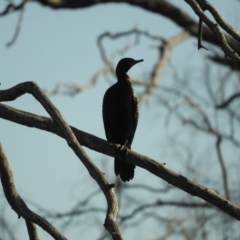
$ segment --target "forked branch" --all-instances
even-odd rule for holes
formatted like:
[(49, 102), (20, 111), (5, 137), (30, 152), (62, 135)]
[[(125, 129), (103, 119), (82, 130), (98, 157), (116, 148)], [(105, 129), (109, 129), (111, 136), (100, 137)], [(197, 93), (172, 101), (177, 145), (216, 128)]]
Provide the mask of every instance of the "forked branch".
[[(222, 197), (215, 192), (201, 185), (196, 183), (177, 173), (167, 168), (162, 164), (152, 159), (129, 150), (126, 160), (128, 162), (143, 168), (147, 170), (162, 179), (173, 185), (194, 196), (196, 196), (212, 204), (236, 219), (240, 221), (240, 207), (234, 204), (230, 201)], [(25, 112), (0, 104), (0, 117), (18, 123), (31, 127), (37, 128), (51, 132), (65, 138), (65, 134), (58, 125), (58, 123), (48, 118)], [(80, 131), (72, 127), (71, 128), (79, 142), (83, 145), (102, 153), (113, 157), (117, 157), (116, 147), (109, 143), (92, 135)], [(14, 99), (21, 94), (20, 87), (26, 84), (34, 84), (32, 83), (24, 83), (5, 91), (0, 91), (0, 101), (6, 100), (10, 95), (13, 100)], [(71, 143), (69, 143), (70, 147)]]
[(35, 223), (41, 227), (46, 231), (55, 239), (62, 240), (66, 240), (67, 238), (65, 237), (55, 228), (46, 220), (30, 210), (27, 206), (23, 199), (22, 199), (18, 193), (14, 183), (13, 174), (12, 172), (5, 153), (1, 144), (0, 142), (0, 170), (1, 180), (3, 188), (6, 198), (8, 202), (12, 208), (17, 214), (19, 218), (22, 217), (25, 219), (30, 238), (31, 239), (37, 240), (39, 239), (36, 231), (36, 227), (34, 223)]
[(121, 233), (118, 226), (115, 221), (117, 216), (118, 208), (117, 200), (113, 190), (113, 185), (109, 183), (104, 175), (96, 166), (88, 156), (76, 138), (73, 132), (69, 126), (62, 117), (60, 113), (43, 92), (36, 83), (32, 82), (26, 82), (17, 85), (14, 87), (7, 90), (0, 91), (0, 101), (11, 101), (16, 99), (25, 93), (29, 93), (33, 95), (41, 104), (49, 114), (52, 118), (56, 126), (69, 145), (88, 170), (90, 175), (95, 179), (99, 186), (102, 190), (106, 198), (108, 205), (108, 207), (104, 226), (109, 232), (112, 236), (112, 238), (117, 240), (122, 239)]

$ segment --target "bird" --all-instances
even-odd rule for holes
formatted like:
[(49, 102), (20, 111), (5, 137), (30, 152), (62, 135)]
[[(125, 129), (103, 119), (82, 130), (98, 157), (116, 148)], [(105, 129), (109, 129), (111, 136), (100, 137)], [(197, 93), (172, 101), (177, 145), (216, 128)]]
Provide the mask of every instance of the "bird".
[[(137, 60), (130, 58), (122, 58), (118, 63), (116, 68), (116, 72), (117, 82), (107, 89), (104, 96), (103, 101), (103, 106), (102, 110), (105, 133), (106, 137), (109, 142), (123, 146), (131, 149), (131, 145), (133, 140), (137, 125), (139, 116), (138, 101), (135, 93), (132, 88), (129, 76), (128, 77), (127, 73), (132, 66), (143, 61), (143, 59)], [(132, 164), (125, 161), (123, 157), (119, 156), (114, 158), (114, 168), (116, 176), (120, 175), (120, 177), (123, 182), (129, 181), (134, 178), (134, 173), (135, 165)]]

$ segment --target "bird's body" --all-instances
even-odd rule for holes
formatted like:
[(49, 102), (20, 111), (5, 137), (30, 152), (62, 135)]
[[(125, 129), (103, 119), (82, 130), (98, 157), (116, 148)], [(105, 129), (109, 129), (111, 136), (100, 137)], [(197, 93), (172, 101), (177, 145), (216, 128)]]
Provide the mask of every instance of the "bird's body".
[[(129, 58), (123, 58), (118, 64), (116, 69), (116, 73), (118, 81), (106, 91), (103, 101), (103, 117), (105, 132), (108, 141), (112, 143), (119, 144), (131, 148), (132, 141), (134, 136), (137, 125), (138, 119), (138, 104), (137, 99), (132, 88), (130, 80), (126, 72), (135, 64), (144, 60), (136, 60)], [(115, 159), (115, 174), (120, 176), (123, 181), (130, 181), (134, 176), (134, 170), (135, 166), (125, 161), (120, 156)]]

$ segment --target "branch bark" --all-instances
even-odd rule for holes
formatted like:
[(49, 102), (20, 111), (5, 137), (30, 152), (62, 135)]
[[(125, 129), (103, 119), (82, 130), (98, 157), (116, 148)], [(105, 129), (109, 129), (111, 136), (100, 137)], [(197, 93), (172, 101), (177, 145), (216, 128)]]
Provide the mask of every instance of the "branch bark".
[(0, 101), (10, 101), (14, 100), (22, 95), (26, 93), (32, 94), (35, 99), (39, 101), (49, 114), (52, 118), (57, 127), (69, 145), (88, 170), (90, 175), (92, 176), (102, 190), (107, 200), (108, 206), (106, 217), (104, 225), (105, 227), (112, 236), (112, 238), (118, 240), (122, 239), (121, 233), (119, 228), (115, 221), (117, 216), (118, 208), (117, 200), (113, 190), (113, 185), (108, 183), (108, 182), (104, 175), (96, 166), (88, 156), (80, 144), (77, 140), (71, 129), (62, 117), (59, 111), (58, 111), (36, 83), (32, 82), (27, 82), (16, 85), (15, 87), (6, 90), (0, 91)]
[[(164, 17), (168, 18), (184, 30), (189, 32), (193, 37), (198, 37), (198, 23), (185, 12), (172, 4), (168, 1), (164, 0), (159, 1), (143, 0), (123, 0), (119, 1), (115, 0), (99, 0), (97, 1), (93, 0), (83, 1), (61, 0), (28, 0), (33, 2), (37, 2), (44, 6), (52, 8), (56, 10), (65, 9), (81, 9), (94, 6), (99, 4), (112, 3), (125, 3), (135, 7), (139, 7), (147, 11), (164, 16)], [(227, 29), (224, 25), (220, 25), (233, 33), (233, 37), (230, 36), (224, 34), (224, 36), (229, 45), (234, 51), (239, 52), (240, 47), (240, 43), (233, 38), (234, 36), (236, 39), (236, 31), (231, 30), (228, 24)], [(215, 45), (219, 45), (219, 42), (212, 30), (205, 26), (203, 26), (204, 38), (203, 40)], [(15, 5), (10, 2), (2, 12), (0, 12), (0, 16), (4, 16), (13, 10), (18, 12), (23, 6), (23, 4)], [(208, 5), (207, 8), (216, 18), (216, 11), (213, 7)], [(197, 2), (207, 2), (202, 0)], [(218, 19), (222, 20), (217, 14)], [(192, 0), (185, 2), (193, 2)]]
[[(222, 32), (220, 27), (209, 18), (205, 15), (204, 10), (205, 10), (204, 5), (202, 10), (200, 5), (194, 0), (185, 0), (192, 8), (194, 11), (199, 17), (213, 32), (217, 38), (219, 44), (223, 51), (224, 51), (225, 55), (226, 56), (230, 57), (239, 67), (240, 63), (240, 57), (238, 54), (238, 53), (237, 49), (232, 48), (228, 43), (227, 39), (223, 33)], [(239, 35), (234, 35), (235, 37)]]
[[(204, 200), (217, 207), (231, 216), (236, 219), (240, 221), (240, 207), (222, 197), (215, 192), (211, 190), (206, 187), (194, 182), (179, 174), (167, 168), (162, 164), (156, 161), (145, 156), (139, 154), (129, 149), (126, 161), (133, 164), (145, 169), (162, 179), (173, 185), (178, 188), (194, 196), (196, 196)], [(52, 119), (25, 112), (0, 104), (0, 117), (26, 126), (31, 127), (37, 128), (51, 132), (56, 134), (61, 137), (63, 137), (63, 134)], [(79, 142), (83, 145), (89, 148), (99, 152), (113, 157), (117, 156), (116, 150), (116, 146), (101, 139), (87, 133), (80, 131), (75, 128), (71, 127), (71, 128)], [(0, 93), (0, 101), (2, 101), (1, 96), (1, 90)]]
[(15, 187), (12, 171), (7, 159), (7, 157), (2, 147), (1, 142), (0, 145), (0, 170), (1, 180), (4, 192), (7, 200), (9, 204), (12, 208), (17, 214), (19, 218), (22, 217), (25, 219), (29, 234), (30, 238), (35, 240), (39, 239), (37, 235), (36, 228), (33, 223), (35, 223), (41, 227), (51, 235), (54, 239), (61, 240), (66, 240), (67, 238), (62, 235), (57, 229), (52, 226), (49, 222), (30, 210), (27, 206), (23, 199), (20, 196), (17, 191)]

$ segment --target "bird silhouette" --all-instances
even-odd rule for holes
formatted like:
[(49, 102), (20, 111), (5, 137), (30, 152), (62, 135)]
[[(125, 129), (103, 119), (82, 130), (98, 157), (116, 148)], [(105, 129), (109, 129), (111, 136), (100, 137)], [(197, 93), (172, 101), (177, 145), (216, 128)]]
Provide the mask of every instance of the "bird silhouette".
[[(106, 92), (104, 96), (103, 103), (103, 119), (106, 137), (109, 142), (122, 145), (127, 147), (131, 150), (131, 146), (137, 126), (139, 113), (138, 107), (138, 103), (137, 98), (132, 88), (129, 76), (127, 74), (128, 70), (134, 65), (138, 63), (143, 61), (143, 59), (139, 60), (135, 60), (131, 58), (122, 58), (118, 63), (116, 69), (117, 82), (109, 88)], [(115, 174), (121, 178), (123, 182), (130, 181), (134, 176), (134, 171), (135, 165), (128, 163), (120, 156), (115, 158), (114, 166)]]

